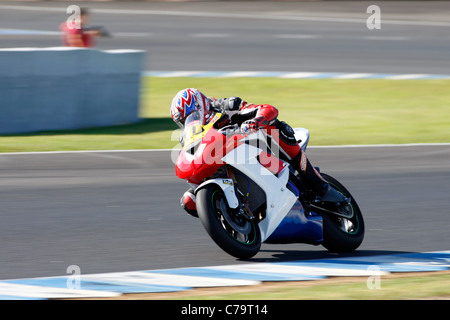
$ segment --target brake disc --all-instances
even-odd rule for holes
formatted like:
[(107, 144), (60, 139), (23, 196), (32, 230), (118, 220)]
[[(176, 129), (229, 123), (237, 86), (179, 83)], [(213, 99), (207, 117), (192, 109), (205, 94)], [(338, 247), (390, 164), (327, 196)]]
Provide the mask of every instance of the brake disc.
[(240, 218), (238, 218), (236, 214), (232, 213), (230, 215), (230, 210), (226, 203), (224, 199), (220, 199), (220, 209), (224, 218), (229, 225), (235, 230), (243, 234), (247, 234), (251, 232), (251, 228), (252, 226), (249, 220), (245, 219), (244, 217)]

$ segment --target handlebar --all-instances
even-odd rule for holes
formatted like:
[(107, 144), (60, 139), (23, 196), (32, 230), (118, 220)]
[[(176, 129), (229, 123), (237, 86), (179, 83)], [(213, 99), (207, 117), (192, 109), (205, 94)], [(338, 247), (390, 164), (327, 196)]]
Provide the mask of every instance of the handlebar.
[(240, 132), (240, 126), (236, 124), (231, 124), (233, 125), (228, 125), (224, 127), (219, 129), (218, 132), (219, 132), (227, 136), (230, 135), (235, 134)]

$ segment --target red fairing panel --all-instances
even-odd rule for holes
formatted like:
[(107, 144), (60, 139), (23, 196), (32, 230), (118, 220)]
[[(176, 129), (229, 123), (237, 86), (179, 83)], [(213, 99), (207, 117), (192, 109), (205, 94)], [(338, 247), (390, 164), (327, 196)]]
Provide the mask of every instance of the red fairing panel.
[(278, 158), (264, 151), (262, 151), (259, 156), (259, 162), (267, 169), (274, 174), (277, 174), (286, 167), (287, 164)]
[(234, 149), (243, 142), (238, 141), (244, 137), (240, 134), (227, 138), (222, 134), (211, 128), (202, 139), (194, 155), (195, 156), (187, 156), (184, 148), (178, 156), (175, 168), (176, 174), (179, 178), (184, 179), (191, 183), (199, 184), (204, 179), (215, 173), (224, 163), (221, 159), (229, 152)]

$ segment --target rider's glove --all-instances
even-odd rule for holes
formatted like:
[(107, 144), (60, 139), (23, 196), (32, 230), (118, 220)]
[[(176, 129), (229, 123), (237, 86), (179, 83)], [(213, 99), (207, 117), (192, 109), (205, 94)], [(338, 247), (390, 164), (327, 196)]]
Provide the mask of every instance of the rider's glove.
[(229, 98), (223, 98), (213, 101), (212, 105), (215, 110), (219, 112), (222, 110), (231, 111), (237, 111), (239, 110), (243, 100), (238, 97), (231, 97)]
[(252, 120), (248, 120), (244, 122), (243, 122), (241, 126), (241, 131), (244, 133), (248, 133), (248, 134), (256, 132), (259, 128), (259, 123), (256, 121)]
[(238, 97), (230, 97), (228, 100), (228, 104), (227, 109), (233, 111), (237, 111), (239, 110), (242, 103), (242, 99)]

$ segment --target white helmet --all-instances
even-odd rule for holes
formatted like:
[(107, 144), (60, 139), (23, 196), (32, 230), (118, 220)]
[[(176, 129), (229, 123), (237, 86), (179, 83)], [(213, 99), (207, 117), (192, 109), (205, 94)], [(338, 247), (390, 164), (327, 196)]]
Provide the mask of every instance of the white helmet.
[(183, 129), (185, 119), (194, 111), (198, 111), (205, 121), (209, 113), (211, 105), (209, 99), (201, 92), (197, 89), (193, 88), (188, 88), (178, 92), (172, 101), (170, 111), (172, 117), (175, 122)]

